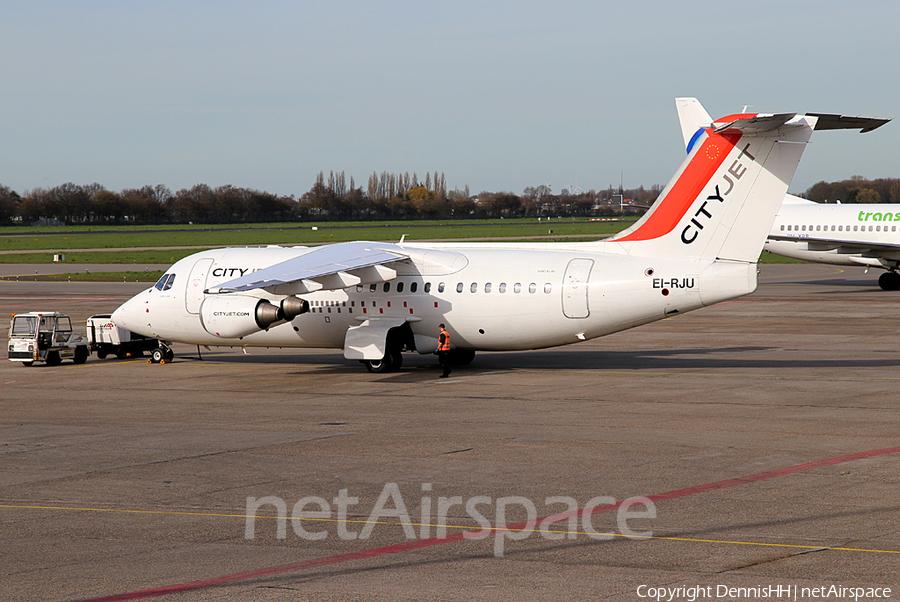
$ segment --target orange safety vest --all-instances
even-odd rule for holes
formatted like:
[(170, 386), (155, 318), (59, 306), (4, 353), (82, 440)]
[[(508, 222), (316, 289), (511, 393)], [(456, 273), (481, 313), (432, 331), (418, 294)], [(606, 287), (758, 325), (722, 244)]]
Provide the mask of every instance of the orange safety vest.
[(439, 339), (439, 344), (437, 350), (439, 352), (443, 352), (450, 351), (450, 346), (449, 342), (450, 340), (450, 336), (446, 330), (442, 329), (441, 332), (442, 339), (443, 340)]

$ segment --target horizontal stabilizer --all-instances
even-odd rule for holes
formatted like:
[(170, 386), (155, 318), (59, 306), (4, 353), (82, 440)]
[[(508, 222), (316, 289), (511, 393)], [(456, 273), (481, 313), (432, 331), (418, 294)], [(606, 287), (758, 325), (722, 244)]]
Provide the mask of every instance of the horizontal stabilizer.
[(784, 125), (796, 116), (796, 113), (784, 113), (786, 114), (764, 115), (761, 114), (751, 117), (739, 119), (722, 124), (719, 122), (714, 123), (716, 133), (720, 133), (730, 130), (736, 130), (746, 133), (762, 133), (776, 130)]
[(817, 118), (815, 130), (856, 129), (861, 129), (860, 133), (866, 133), (878, 128), (890, 121), (889, 119), (858, 117), (851, 117), (839, 115), (827, 114), (807, 113), (808, 116)]

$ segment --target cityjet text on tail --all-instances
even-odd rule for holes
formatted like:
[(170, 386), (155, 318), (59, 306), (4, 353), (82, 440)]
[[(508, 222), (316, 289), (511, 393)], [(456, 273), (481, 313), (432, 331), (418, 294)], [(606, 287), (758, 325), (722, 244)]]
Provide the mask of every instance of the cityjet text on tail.
[(454, 360), (469, 363), (477, 350), (527, 350), (577, 343), (748, 294), (757, 288), (757, 260), (811, 133), (824, 118), (830, 127), (866, 128), (859, 118), (785, 113), (731, 115), (704, 125), (688, 155), (651, 209), (636, 224), (611, 238), (589, 243), (390, 243), (359, 241), (312, 247), (229, 248), (201, 252), (173, 264), (155, 286), (135, 296), (114, 311), (113, 320), (118, 326), (162, 341), (157, 358), (171, 356), (170, 345), (176, 342), (208, 346), (340, 348), (346, 358), (362, 361), (372, 373), (399, 370), (404, 352), (432, 353), (438, 345), (439, 325), (445, 323)]

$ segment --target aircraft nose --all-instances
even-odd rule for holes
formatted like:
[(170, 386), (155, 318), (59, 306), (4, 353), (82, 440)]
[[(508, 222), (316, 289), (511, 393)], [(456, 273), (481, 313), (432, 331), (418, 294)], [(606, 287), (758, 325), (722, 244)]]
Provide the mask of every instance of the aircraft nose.
[(111, 318), (114, 324), (119, 327), (127, 330), (128, 328), (126, 314), (127, 314), (126, 307), (128, 305), (128, 301), (120, 306), (112, 313)]
[(111, 318), (113, 322), (117, 327), (129, 330), (134, 331), (137, 325), (137, 316), (138, 304), (134, 297), (121, 305), (112, 313)]

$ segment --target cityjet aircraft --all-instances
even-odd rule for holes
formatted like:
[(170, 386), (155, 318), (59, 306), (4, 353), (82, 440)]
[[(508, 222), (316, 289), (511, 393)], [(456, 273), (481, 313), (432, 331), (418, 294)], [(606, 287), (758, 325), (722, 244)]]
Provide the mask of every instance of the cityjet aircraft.
[(751, 293), (757, 288), (757, 260), (809, 137), (823, 120), (831, 127), (869, 128), (870, 123), (833, 116), (788, 114), (735, 114), (708, 124), (655, 205), (633, 226), (606, 240), (586, 243), (413, 243), (349, 242), (317, 247), (230, 248), (201, 252), (175, 263), (154, 286), (121, 305), (111, 317), (118, 326), (162, 341), (152, 360), (172, 359), (171, 344), (177, 342), (209, 346), (342, 348), (345, 358), (362, 361), (372, 373), (398, 370), (405, 350), (429, 355), (436, 349), (439, 323), (446, 323), (457, 363), (469, 363), (477, 350), (523, 350), (565, 345), (613, 333)]
[[(786, 195), (765, 245), (765, 250), (784, 256), (815, 262), (851, 266), (877, 267), (887, 271), (879, 277), (879, 286), (885, 290), (900, 290), (900, 232), (900, 204), (821, 204), (791, 195)], [(684, 140), (689, 153), (697, 135), (708, 127), (712, 119), (695, 98), (678, 98), (676, 102)], [(864, 132), (872, 130), (889, 121), (885, 119), (860, 119), (856, 125)], [(829, 116), (820, 116), (816, 129), (827, 129)], [(842, 126), (854, 121), (845, 117), (838, 123)]]

